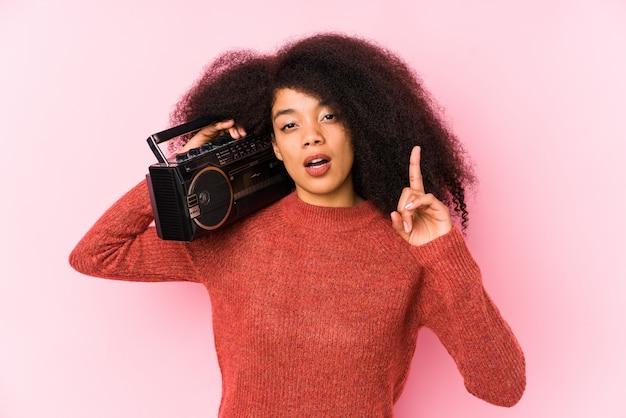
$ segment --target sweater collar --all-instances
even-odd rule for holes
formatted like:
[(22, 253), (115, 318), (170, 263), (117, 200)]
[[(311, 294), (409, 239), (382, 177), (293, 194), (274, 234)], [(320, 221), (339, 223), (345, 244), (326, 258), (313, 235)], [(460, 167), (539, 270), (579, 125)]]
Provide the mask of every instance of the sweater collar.
[(282, 215), (289, 224), (295, 225), (300, 228), (323, 230), (345, 231), (361, 229), (369, 225), (376, 218), (381, 216), (378, 210), (368, 200), (351, 207), (329, 207), (315, 206), (304, 202), (298, 198), (296, 192), (292, 192), (291, 194), (281, 200), (280, 204)]

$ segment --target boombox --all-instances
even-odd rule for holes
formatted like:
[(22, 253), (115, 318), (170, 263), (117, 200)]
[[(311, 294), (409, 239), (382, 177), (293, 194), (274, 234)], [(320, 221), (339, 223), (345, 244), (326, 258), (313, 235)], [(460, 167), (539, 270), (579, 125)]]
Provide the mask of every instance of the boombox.
[(208, 143), (168, 159), (160, 148), (159, 144), (182, 135), (190, 134), (218, 120), (206, 117), (183, 124), (152, 135), (146, 140), (159, 162), (149, 167), (147, 179), (154, 218), (158, 236), (163, 240), (191, 241), (201, 235), (230, 224), (280, 199), (292, 191), (293, 184), (281, 162), (275, 157), (269, 136), (250, 135), (235, 140), (228, 136), (218, 138)]

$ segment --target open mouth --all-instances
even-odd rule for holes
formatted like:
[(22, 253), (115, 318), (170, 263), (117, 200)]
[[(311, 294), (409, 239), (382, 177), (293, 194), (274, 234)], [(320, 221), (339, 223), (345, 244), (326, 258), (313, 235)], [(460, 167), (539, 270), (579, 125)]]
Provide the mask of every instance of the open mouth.
[(306, 167), (310, 167), (312, 168), (319, 167), (329, 162), (329, 160), (322, 158), (316, 158), (312, 160), (307, 164), (306, 163)]
[(310, 155), (304, 162), (305, 169), (309, 175), (316, 177), (324, 175), (330, 168), (331, 158), (324, 154)]

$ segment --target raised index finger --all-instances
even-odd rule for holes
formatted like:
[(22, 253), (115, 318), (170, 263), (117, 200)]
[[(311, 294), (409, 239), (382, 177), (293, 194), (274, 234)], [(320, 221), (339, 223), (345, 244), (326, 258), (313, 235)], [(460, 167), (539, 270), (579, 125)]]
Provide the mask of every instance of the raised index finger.
[(424, 189), (423, 182), (420, 165), (421, 149), (419, 146), (415, 146), (412, 150), (410, 158), (409, 169), (409, 180), (410, 188), (418, 191), (419, 192), (424, 193)]

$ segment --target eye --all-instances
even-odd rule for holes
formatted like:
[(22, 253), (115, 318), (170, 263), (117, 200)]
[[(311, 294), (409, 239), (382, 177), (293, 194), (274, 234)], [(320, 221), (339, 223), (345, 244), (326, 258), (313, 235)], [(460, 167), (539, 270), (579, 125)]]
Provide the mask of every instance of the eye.
[(296, 126), (296, 124), (292, 122), (293, 123), (288, 123), (284, 125), (279, 129), (282, 131), (286, 131), (292, 129)]
[(337, 115), (333, 113), (330, 113), (323, 115), (322, 118), (323, 121), (332, 121), (337, 119)]

